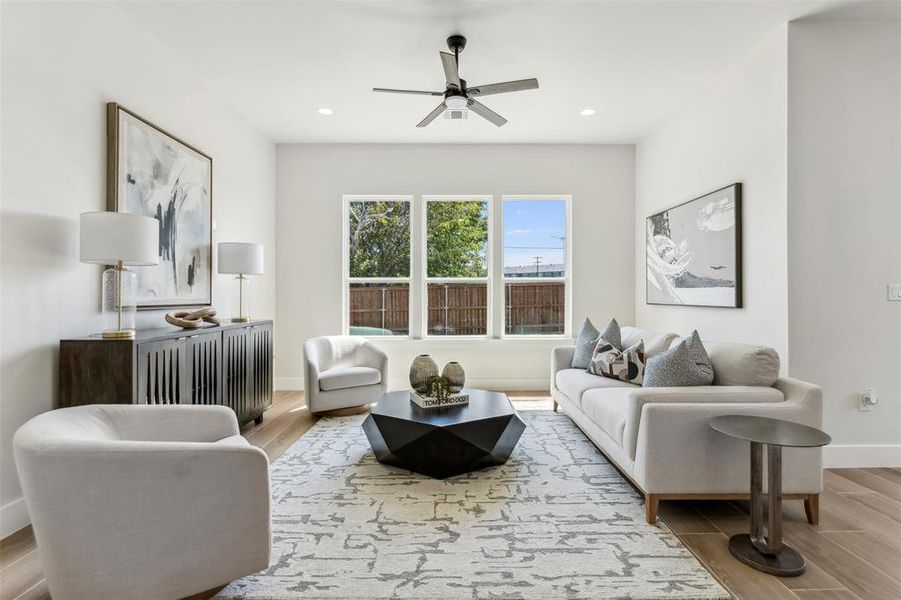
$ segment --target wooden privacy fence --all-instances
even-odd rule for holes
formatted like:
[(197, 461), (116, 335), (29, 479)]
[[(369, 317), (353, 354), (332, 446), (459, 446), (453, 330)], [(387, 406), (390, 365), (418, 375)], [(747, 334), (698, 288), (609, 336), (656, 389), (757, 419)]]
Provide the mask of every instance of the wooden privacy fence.
[[(564, 333), (565, 283), (557, 282), (515, 282), (505, 284), (505, 314), (507, 334), (545, 334)], [(434, 335), (483, 335), (487, 333), (487, 287), (483, 284), (428, 284), (428, 333)], [(404, 335), (409, 332), (409, 288), (405, 286), (369, 285), (350, 288), (350, 327), (389, 330), (393, 333)]]

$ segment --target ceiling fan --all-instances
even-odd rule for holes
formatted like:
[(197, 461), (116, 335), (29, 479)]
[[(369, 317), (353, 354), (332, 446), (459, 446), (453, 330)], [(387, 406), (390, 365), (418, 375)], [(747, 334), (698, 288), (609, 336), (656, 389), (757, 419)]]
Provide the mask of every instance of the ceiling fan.
[(533, 89), (538, 89), (538, 81), (534, 78), (469, 87), (459, 75), (459, 55), (465, 47), (467, 39), (460, 35), (453, 35), (446, 39), (448, 47), (454, 54), (442, 51), (439, 52), (446, 81), (446, 90), (442, 92), (380, 88), (372, 88), (376, 92), (437, 96), (443, 96), (444, 100), (416, 126), (425, 127), (443, 113), (450, 119), (466, 119), (470, 110), (499, 127), (508, 121), (475, 99), (482, 96)]

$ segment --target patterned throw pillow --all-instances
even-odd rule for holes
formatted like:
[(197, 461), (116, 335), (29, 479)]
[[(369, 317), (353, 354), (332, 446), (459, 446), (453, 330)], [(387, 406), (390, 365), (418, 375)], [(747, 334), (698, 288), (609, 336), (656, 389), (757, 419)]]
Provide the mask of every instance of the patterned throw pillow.
[(697, 332), (693, 331), (692, 336), (682, 339), (672, 349), (648, 359), (644, 380), (644, 387), (679, 387), (711, 385), (713, 381), (713, 370), (712, 365)]
[(587, 370), (590, 373), (631, 383), (638, 385), (642, 385), (645, 366), (644, 345), (643, 340), (625, 350), (620, 350), (602, 337), (598, 342)]
[(598, 341), (602, 338), (606, 339), (618, 349), (622, 349), (621, 335), (620, 327), (615, 318), (610, 321), (603, 332), (599, 332), (593, 325), (590, 319), (586, 318), (581, 327), (575, 343), (575, 350), (571, 364), (572, 368), (586, 369), (591, 361), (594, 350), (597, 345)]

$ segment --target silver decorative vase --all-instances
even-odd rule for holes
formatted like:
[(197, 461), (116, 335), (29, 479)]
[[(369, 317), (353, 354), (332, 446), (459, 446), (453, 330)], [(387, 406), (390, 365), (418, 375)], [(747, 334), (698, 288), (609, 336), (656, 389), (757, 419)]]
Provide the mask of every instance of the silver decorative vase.
[(457, 362), (448, 362), (445, 366), (441, 375), (446, 378), (449, 384), (448, 388), (450, 393), (455, 394), (459, 393), (463, 389), (465, 382), (465, 373), (463, 367)]
[(428, 383), (431, 378), (436, 377), (439, 375), (438, 366), (432, 358), (427, 353), (416, 357), (411, 364), (409, 375), (410, 384), (413, 390), (421, 394), (427, 393), (428, 389)]

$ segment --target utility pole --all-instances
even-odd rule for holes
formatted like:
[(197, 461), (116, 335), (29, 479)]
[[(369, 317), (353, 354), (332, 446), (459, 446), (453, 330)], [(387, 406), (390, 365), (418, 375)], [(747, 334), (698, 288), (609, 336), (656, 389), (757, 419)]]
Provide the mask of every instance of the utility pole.
[(542, 260), (542, 256), (536, 256), (534, 257), (535, 261), (536, 277), (540, 277), (540, 264)]

